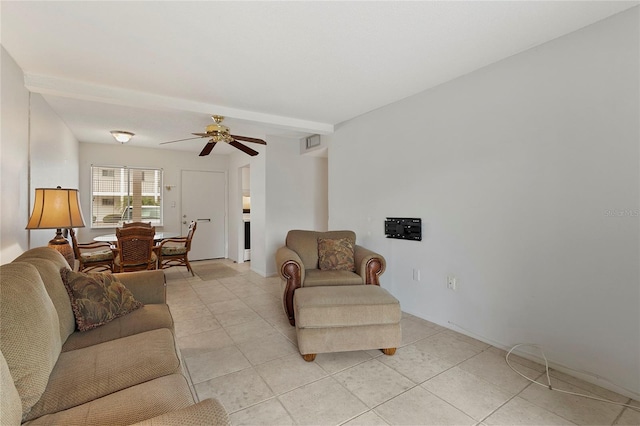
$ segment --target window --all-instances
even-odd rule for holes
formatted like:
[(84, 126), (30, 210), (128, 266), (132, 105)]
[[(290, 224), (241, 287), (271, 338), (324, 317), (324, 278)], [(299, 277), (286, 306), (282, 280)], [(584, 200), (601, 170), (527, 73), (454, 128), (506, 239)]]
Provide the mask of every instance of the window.
[(91, 173), (92, 186), (91, 197), (92, 228), (110, 228), (121, 226), (123, 222), (138, 221), (151, 222), (152, 226), (163, 226), (162, 209), (162, 183), (163, 173), (162, 169), (157, 169), (111, 166), (91, 166)]

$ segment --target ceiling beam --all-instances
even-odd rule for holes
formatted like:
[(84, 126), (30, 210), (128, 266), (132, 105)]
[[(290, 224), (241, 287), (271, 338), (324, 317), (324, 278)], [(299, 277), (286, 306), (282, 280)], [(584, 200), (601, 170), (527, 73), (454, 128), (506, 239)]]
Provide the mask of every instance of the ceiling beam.
[(334, 124), (303, 120), (290, 117), (269, 114), (183, 99), (158, 95), (150, 93), (53, 77), (34, 74), (24, 74), (25, 87), (31, 92), (36, 93), (111, 104), (144, 108), (176, 110), (199, 113), (210, 114), (215, 113), (230, 118), (245, 120), (260, 124), (284, 129), (316, 134), (329, 134), (334, 132)]

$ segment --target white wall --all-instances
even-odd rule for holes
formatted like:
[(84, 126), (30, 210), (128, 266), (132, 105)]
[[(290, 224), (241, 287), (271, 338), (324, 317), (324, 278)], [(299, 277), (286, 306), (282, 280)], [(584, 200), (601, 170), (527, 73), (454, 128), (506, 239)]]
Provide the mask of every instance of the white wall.
[[(266, 176), (266, 221), (268, 225), (265, 230), (266, 254), (267, 263), (264, 275), (270, 276), (277, 273), (275, 262), (275, 253), (278, 248), (283, 245), (288, 231), (292, 229), (310, 229), (322, 231), (328, 228), (328, 210), (327, 201), (328, 195), (327, 158), (301, 155), (299, 141), (291, 139), (271, 137), (268, 141)], [(252, 168), (251, 175), (252, 205), (252, 226), (253, 224), (253, 192), (256, 182)], [(252, 244), (252, 259), (254, 249)]]
[[(359, 243), (383, 253), (389, 266), (381, 281), (400, 300), (403, 310), (504, 348), (526, 341), (541, 344), (552, 362), (591, 381), (634, 397), (640, 395), (640, 237), (639, 20), (636, 8), (407, 99), (342, 124), (331, 138), (329, 152), (329, 227), (356, 230)], [(382, 227), (386, 216), (419, 217), (423, 219), (423, 242), (385, 239)], [(459, 288), (456, 292), (446, 289), (446, 275), (456, 275)], [(421, 270), (421, 282), (412, 281), (413, 268)]]
[(28, 248), (28, 233), (25, 229), (29, 216), (29, 185), (28, 181), (29, 161), (29, 93), (24, 86), (24, 79), (23, 72), (2, 46), (0, 46), (1, 83), (0, 88), (0, 106), (1, 110), (0, 137), (0, 184), (2, 199), (0, 206), (0, 265), (11, 261)]
[[(228, 257), (236, 262), (242, 259), (243, 228), (241, 194), (242, 184), (240, 168), (249, 164), (251, 187), (251, 269), (264, 276), (275, 275), (275, 250), (283, 243), (287, 230), (297, 228), (325, 230), (327, 226), (327, 158), (300, 156), (298, 139), (266, 137), (268, 147), (254, 146), (261, 154), (252, 158), (240, 152), (225, 156), (211, 155), (203, 158), (187, 152), (140, 148), (130, 145), (112, 145), (80, 143), (80, 195), (83, 212), (88, 225), (90, 206), (90, 165), (120, 165), (164, 168), (164, 185), (177, 185), (170, 191), (164, 191), (164, 230), (171, 232), (180, 232), (180, 171), (184, 169), (222, 171), (228, 172), (228, 214), (227, 219), (228, 241)], [(105, 229), (92, 230), (88, 227), (79, 230), (79, 239), (86, 240), (105, 233)], [(176, 209), (170, 206), (176, 201)], [(196, 188), (198, 192), (204, 188)]]
[[(112, 165), (121, 166), (163, 168), (164, 186), (172, 186), (171, 190), (163, 189), (164, 205), (163, 215), (164, 225), (161, 229), (168, 232), (181, 232), (181, 170), (228, 172), (228, 156), (214, 155), (199, 157), (197, 153), (171, 150), (142, 148), (129, 144), (119, 144), (114, 141), (114, 145), (102, 144), (80, 143), (80, 193), (81, 203), (87, 227), (78, 230), (79, 240), (87, 241), (98, 235), (108, 233), (104, 228), (92, 230), (90, 226), (90, 211), (91, 165)], [(193, 188), (205, 197), (207, 188)]]
[(0, 263), (7, 263), (27, 249), (32, 247), (45, 246), (55, 235), (55, 230), (24, 230), (30, 214), (35, 188), (60, 186), (66, 188), (78, 188), (78, 142), (65, 124), (49, 106), (39, 94), (30, 94), (24, 86), (23, 72), (6, 51), (2, 47), (2, 125), (0, 149), (1, 155), (1, 192), (2, 196), (0, 241), (2, 246), (0, 254)]
[[(259, 155), (251, 158), (250, 167), (250, 178), (251, 186), (250, 190), (251, 198), (251, 269), (259, 274), (263, 276), (267, 275), (269, 259), (268, 260), (267, 241), (266, 237), (267, 231), (267, 201), (269, 197), (267, 193), (267, 162), (272, 153), (271, 139), (265, 138), (269, 145), (267, 148), (251, 146), (260, 152)], [(241, 181), (238, 188), (241, 190)], [(239, 205), (241, 209), (241, 200)]]
[[(79, 181), (79, 143), (68, 127), (46, 102), (40, 94), (31, 94), (30, 145), (30, 163), (31, 167), (29, 192), (31, 209), (36, 188), (54, 188), (58, 186), (77, 189)], [(55, 230), (30, 230), (30, 247), (46, 246), (55, 235)]]
[[(263, 161), (264, 151), (257, 156), (252, 157), (240, 152), (232, 154), (229, 159), (229, 253), (229, 259), (239, 263), (244, 263), (244, 224), (242, 220), (242, 201), (241, 197), (242, 185), (242, 168), (248, 165), (251, 169), (251, 164)], [(251, 223), (252, 233), (257, 224)], [(257, 217), (261, 213), (256, 208), (255, 212)], [(260, 180), (265, 180), (262, 176)]]
[(242, 260), (243, 248), (242, 200), (240, 196), (242, 188), (241, 168), (248, 165), (250, 169), (251, 222), (251, 269), (263, 276), (276, 275), (275, 252), (283, 243), (289, 229), (309, 229), (326, 230), (328, 221), (327, 216), (327, 159), (323, 158), (300, 155), (299, 140), (280, 137), (266, 136), (267, 147), (251, 146), (260, 152), (259, 156), (249, 157), (241, 153), (230, 155), (229, 172), (229, 221), (230, 225), (229, 240), (229, 257), (236, 261)]

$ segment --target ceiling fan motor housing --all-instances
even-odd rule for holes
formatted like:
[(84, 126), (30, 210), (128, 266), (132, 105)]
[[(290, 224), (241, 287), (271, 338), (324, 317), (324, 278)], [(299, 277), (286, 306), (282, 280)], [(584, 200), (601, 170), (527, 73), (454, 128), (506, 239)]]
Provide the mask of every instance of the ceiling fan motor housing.
[(212, 124), (207, 126), (206, 128), (206, 132), (209, 133), (216, 133), (229, 134), (230, 132), (229, 128), (220, 124), (215, 123), (217, 124)]
[(229, 143), (235, 140), (231, 137), (229, 128), (218, 123), (210, 125), (206, 127), (206, 134), (210, 136), (211, 138), (210, 142), (224, 142)]

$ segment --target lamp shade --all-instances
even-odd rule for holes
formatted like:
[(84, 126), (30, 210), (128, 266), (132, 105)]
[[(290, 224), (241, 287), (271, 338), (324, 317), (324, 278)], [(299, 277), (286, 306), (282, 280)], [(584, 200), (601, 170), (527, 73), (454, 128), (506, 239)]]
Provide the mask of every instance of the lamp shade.
[(27, 225), (25, 229), (49, 229), (85, 227), (79, 199), (79, 195), (78, 190), (74, 189), (59, 188), (36, 188), (34, 205), (32, 213)]

